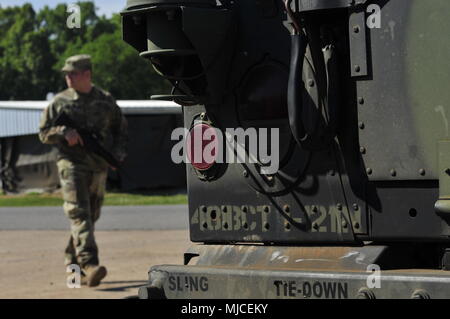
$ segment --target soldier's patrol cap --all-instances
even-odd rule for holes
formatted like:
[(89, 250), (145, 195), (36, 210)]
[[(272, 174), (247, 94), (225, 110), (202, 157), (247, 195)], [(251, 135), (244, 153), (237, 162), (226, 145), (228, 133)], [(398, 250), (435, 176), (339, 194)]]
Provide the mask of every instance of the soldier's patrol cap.
[(65, 64), (63, 68), (62, 67), (62, 72), (71, 72), (76, 70), (79, 71), (92, 70), (91, 56), (86, 54), (81, 54), (83, 55), (77, 55), (69, 57), (65, 62)]

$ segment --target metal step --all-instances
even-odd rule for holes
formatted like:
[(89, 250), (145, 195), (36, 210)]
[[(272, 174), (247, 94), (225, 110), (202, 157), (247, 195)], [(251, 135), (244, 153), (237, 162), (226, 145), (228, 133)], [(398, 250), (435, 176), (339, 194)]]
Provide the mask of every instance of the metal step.
[(382, 246), (342, 247), (284, 247), (241, 245), (199, 245), (191, 248), (185, 255), (185, 265), (164, 265), (151, 267), (149, 274), (149, 284), (139, 290), (140, 298), (197, 299), (349, 299), (357, 298), (368, 299), (409, 299), (450, 298), (450, 273), (444, 270), (428, 269), (395, 269), (388, 263), (376, 264), (384, 259), (393, 260), (389, 251), (395, 251), (392, 247)]

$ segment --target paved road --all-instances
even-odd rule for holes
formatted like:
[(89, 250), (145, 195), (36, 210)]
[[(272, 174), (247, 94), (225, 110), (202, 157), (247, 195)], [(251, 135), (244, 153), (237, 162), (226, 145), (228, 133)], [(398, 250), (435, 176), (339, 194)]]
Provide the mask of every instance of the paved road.
[(39, 231), (27, 230), (25, 231), (0, 231), (0, 299), (7, 298), (29, 298), (40, 299), (55, 298), (60, 299), (97, 298), (122, 298), (132, 295), (136, 295), (139, 287), (146, 284), (150, 267), (156, 265), (168, 264), (183, 265), (183, 254), (192, 244), (189, 240), (188, 230), (141, 231), (137, 230), (125, 231), (97, 231), (95, 235), (100, 254), (100, 262), (108, 268), (108, 274), (99, 287), (92, 288), (70, 289), (66, 286), (68, 274), (64, 265), (64, 250), (69, 234), (68, 230), (50, 231)]
[[(101, 217), (96, 226), (97, 230), (188, 230), (188, 209), (187, 205), (171, 205), (169, 206), (111, 206), (103, 207)], [(63, 212), (62, 207), (31, 207), (21, 208), (0, 207), (0, 230), (69, 230), (69, 221)]]
[(193, 244), (189, 241), (188, 224), (188, 210), (186, 204), (176, 206), (130, 206), (122, 207), (112, 206), (103, 208), (101, 217), (96, 227), (96, 240), (100, 250), (101, 263), (108, 268), (108, 275), (99, 287), (92, 288), (70, 289), (66, 287), (67, 277), (66, 269), (63, 265), (64, 250), (69, 234), (69, 221), (64, 214), (61, 207), (0, 208), (0, 298), (121, 298), (137, 294), (138, 287), (146, 284), (149, 268), (154, 265), (167, 264), (183, 265), (183, 253)]

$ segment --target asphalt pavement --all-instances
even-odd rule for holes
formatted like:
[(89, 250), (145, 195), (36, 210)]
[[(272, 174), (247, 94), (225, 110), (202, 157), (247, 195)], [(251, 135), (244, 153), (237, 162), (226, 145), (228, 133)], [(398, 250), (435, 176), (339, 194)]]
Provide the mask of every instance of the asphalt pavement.
[[(101, 216), (99, 220), (96, 224), (96, 230), (187, 230), (189, 225), (188, 222), (188, 205), (155, 205), (153, 206), (106, 206), (102, 208)], [(70, 229), (70, 224), (61, 207), (0, 207), (0, 230), (66, 230)]]

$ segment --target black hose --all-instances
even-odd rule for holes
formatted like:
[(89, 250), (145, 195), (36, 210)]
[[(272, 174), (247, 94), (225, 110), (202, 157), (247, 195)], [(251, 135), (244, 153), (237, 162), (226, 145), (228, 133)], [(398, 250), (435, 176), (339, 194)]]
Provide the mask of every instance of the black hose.
[(291, 130), (294, 138), (299, 146), (309, 137), (305, 129), (302, 118), (303, 103), (302, 98), (303, 88), (304, 86), (302, 77), (303, 73), (303, 66), (307, 44), (306, 36), (302, 33), (291, 35), (291, 57), (290, 70), (287, 99), (289, 120)]
[(323, 48), (323, 55), (325, 64), (327, 80), (327, 104), (328, 112), (329, 130), (332, 136), (335, 136), (337, 130), (339, 118), (339, 102), (340, 98), (339, 94), (338, 83), (339, 76), (338, 69), (338, 62), (334, 44), (330, 44)]

